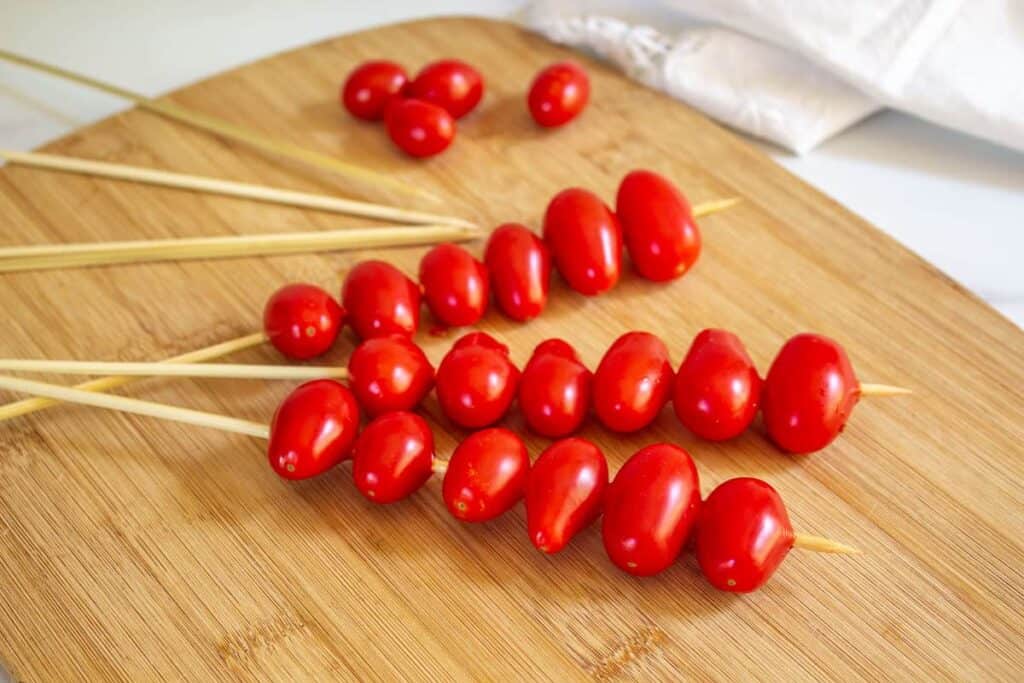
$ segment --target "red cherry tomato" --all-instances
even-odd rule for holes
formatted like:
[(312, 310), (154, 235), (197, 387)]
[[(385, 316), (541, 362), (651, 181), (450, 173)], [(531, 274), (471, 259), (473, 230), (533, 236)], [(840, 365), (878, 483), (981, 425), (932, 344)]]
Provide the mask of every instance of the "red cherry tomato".
[(536, 349), (524, 369), (519, 385), (518, 397), (520, 410), (528, 427), (536, 433), (552, 438), (560, 438), (577, 430), (586, 417), (590, 402), (592, 374), (579, 360), (574, 348), (562, 340), (553, 339), (541, 343)]
[(350, 377), (349, 384), (363, 409), (372, 417), (395, 411), (410, 410), (419, 404), (433, 386), (434, 369), (422, 350), (408, 338), (400, 335), (368, 339), (361, 343), (351, 354), (348, 365)]
[(761, 396), (762, 410), (766, 429), (773, 442), (784, 450), (798, 454), (804, 454), (819, 450), (830, 444), (843, 429), (860, 397), (860, 386), (843, 348), (835, 341), (817, 334), (800, 334), (787, 341), (773, 362), (766, 377)]
[(538, 73), (529, 90), (527, 102), (530, 113), (538, 124), (545, 127), (560, 126), (570, 121), (580, 114), (588, 102), (590, 89), (589, 79), (582, 67), (573, 62), (561, 62), (549, 66)]
[(264, 330), (271, 344), (286, 357), (298, 360), (308, 359), (323, 354), (332, 346), (344, 323), (345, 311), (324, 289), (310, 284), (290, 284), (276, 291), (267, 301), (264, 311)]
[(485, 263), (490, 274), (496, 302), (504, 314), (517, 321), (524, 321), (534, 318), (542, 312), (547, 301), (551, 268), (551, 263), (548, 248), (538, 236), (521, 224), (507, 223), (494, 230), (488, 241), (485, 253)]
[(436, 378), (437, 397), (442, 411), (453, 422), (461, 427), (474, 429), (490, 425), (502, 418), (507, 411), (515, 395), (520, 373), (508, 356), (508, 349), (487, 334), (478, 332), (466, 335), (456, 342), (440, 364)]
[(482, 98), (484, 87), (483, 78), (477, 70), (465, 63), (457, 60), (442, 60), (426, 65), (409, 85), (409, 96), (444, 108), (452, 117), (461, 118), (474, 109)]
[(701, 501), (698, 474), (692, 459), (685, 450), (671, 444), (656, 444), (638, 451), (623, 465), (606, 492), (602, 532), (605, 549), (612, 562), (625, 571), (638, 576), (653, 575), (667, 568), (676, 560), (698, 515)]
[(473, 433), (457, 447), (448, 464), (444, 479), (442, 494), (447, 508), (454, 517), (467, 522), (484, 522), (499, 516), (512, 507), (523, 495), (530, 465), (526, 449), (522, 441), (515, 433), (503, 428), (492, 428)]
[(389, 61), (368, 61), (360, 65), (350, 73), (342, 88), (341, 97), (342, 104), (355, 117), (366, 120), (381, 120), (391, 99), (400, 94), (407, 83), (407, 74), (401, 66)]
[(348, 457), (359, 427), (359, 409), (355, 397), (348, 389), (336, 381), (323, 379), (311, 381), (301, 385), (291, 392), (278, 407), (271, 423), (268, 453), (270, 465), (280, 477), (295, 480), (317, 476)]
[(702, 504), (695, 532), (696, 555), (702, 571), (713, 586), (720, 590), (734, 592), (750, 592), (762, 586), (774, 572), (793, 546), (795, 537), (785, 507), (777, 492), (765, 482), (754, 478), (735, 478), (717, 486)]
[(554, 443), (541, 454), (530, 470), (525, 497), (528, 532), (531, 542), (544, 553), (555, 553), (561, 550), (575, 535), (595, 521), (601, 513), (604, 494), (608, 483), (608, 468), (604, 455), (596, 445), (582, 438), (569, 438)]
[(736, 335), (724, 330), (706, 329), (697, 335), (675, 378), (673, 406), (678, 419), (688, 429), (701, 438), (717, 441), (733, 438), (745, 430), (756, 415), (762, 382), (742, 343)]
[(489, 281), (486, 267), (463, 248), (454, 244), (447, 243), (437, 245), (425, 254), (420, 264), (419, 278), (427, 305), (436, 321), (454, 327), (471, 325), (477, 322), (485, 313), (489, 300)]
[(366, 426), (356, 441), (353, 450), (353, 476), (356, 487), (366, 498), (380, 504), (392, 503), (407, 497), (420, 488), (431, 477), (434, 454), (434, 442), (431, 430), (423, 418), (413, 413), (399, 411), (377, 417)]
[(342, 301), (349, 314), (351, 327), (361, 339), (397, 334), (412, 336), (418, 328), (421, 292), (418, 285), (395, 267), (383, 261), (371, 260), (359, 263), (347, 274), (342, 291)]
[(606, 352), (594, 374), (593, 393), (595, 414), (605, 427), (618, 432), (633, 432), (650, 424), (657, 416), (669, 399), (674, 377), (666, 346), (658, 337), (646, 332), (629, 332), (619, 337)]
[(620, 226), (614, 214), (596, 195), (584, 189), (571, 188), (558, 193), (548, 205), (544, 219), (543, 232), (544, 239), (550, 249), (556, 268), (571, 287), (582, 294), (593, 295), (606, 291), (616, 284), (621, 273), (622, 241)]
[(407, 99), (390, 104), (387, 110), (386, 123), (389, 136), (395, 144), (408, 155), (419, 158), (433, 156), (442, 152), (450, 146), (456, 134), (455, 122), (449, 114), (441, 107), (415, 99)]
[(680, 277), (696, 262), (701, 250), (701, 236), (694, 220), (689, 202), (669, 180), (651, 171), (639, 170), (630, 173), (622, 180), (617, 194), (616, 213), (621, 225), (627, 250), (636, 269), (643, 277), (656, 281), (665, 281)]

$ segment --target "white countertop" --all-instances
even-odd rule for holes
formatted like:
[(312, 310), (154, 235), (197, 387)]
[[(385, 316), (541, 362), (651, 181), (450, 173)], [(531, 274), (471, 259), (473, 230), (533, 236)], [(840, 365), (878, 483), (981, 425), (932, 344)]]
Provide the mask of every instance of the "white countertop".
[[(783, 165), (900, 240), (996, 307), (1019, 325), (1024, 327), (1024, 263), (1024, 197), (1024, 156), (890, 111), (866, 120), (801, 159), (765, 147)], [(171, 3), (100, 0), (84, 3), (67, 0), (6, 0), (0, 8), (0, 45), (9, 50), (74, 69), (152, 96), (269, 54), (356, 29), (432, 14), (477, 14), (507, 18), (524, 3), (520, 0), (449, 0), (421, 3), (410, 0), (359, 2), (348, 0), (181, 0)], [(126, 107), (122, 101), (10, 65), (0, 64), (0, 147), (26, 150)]]

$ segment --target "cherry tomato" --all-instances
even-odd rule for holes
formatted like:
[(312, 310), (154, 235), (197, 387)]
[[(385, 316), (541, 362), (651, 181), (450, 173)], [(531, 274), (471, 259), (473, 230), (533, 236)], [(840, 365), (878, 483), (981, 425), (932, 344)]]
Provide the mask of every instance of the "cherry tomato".
[(546, 553), (557, 553), (578, 533), (595, 521), (601, 513), (604, 494), (608, 483), (608, 469), (605, 457), (597, 446), (583, 438), (569, 438), (554, 443), (541, 454), (530, 470), (525, 497), (529, 538), (538, 549)]
[(485, 313), (489, 300), (489, 282), (487, 268), (462, 247), (448, 242), (436, 246), (426, 253), (420, 263), (419, 278), (427, 305), (436, 321), (454, 327), (471, 325), (477, 322)]
[(600, 421), (609, 429), (619, 432), (633, 432), (650, 424), (657, 416), (669, 399), (674, 377), (666, 346), (658, 337), (646, 332), (629, 332), (619, 337), (606, 352), (595, 373), (593, 386), (594, 410)]
[(366, 498), (380, 504), (392, 503), (407, 497), (420, 488), (431, 477), (434, 454), (434, 442), (431, 430), (423, 418), (410, 412), (399, 411), (386, 414), (376, 418), (366, 426), (356, 441), (353, 450), (353, 476), (356, 487)]
[(270, 465), (280, 477), (293, 480), (303, 479), (319, 475), (348, 457), (359, 427), (359, 409), (355, 397), (348, 389), (336, 381), (324, 379), (304, 383), (291, 392), (278, 407), (271, 423), (268, 453)]
[(466, 63), (456, 60), (442, 60), (426, 65), (409, 85), (409, 96), (442, 107), (453, 117), (457, 119), (464, 116), (474, 109), (482, 98), (484, 87), (483, 79), (478, 71)]
[(442, 495), (448, 509), (454, 517), (467, 522), (484, 522), (499, 516), (512, 507), (523, 495), (530, 465), (526, 449), (522, 441), (515, 433), (503, 428), (491, 428), (473, 433), (457, 447), (448, 464), (443, 483)]
[(456, 133), (455, 122), (449, 114), (441, 107), (415, 99), (407, 99), (392, 103), (387, 110), (386, 123), (389, 136), (396, 145), (407, 154), (414, 157), (428, 157), (441, 153), (451, 145)]
[(681, 364), (675, 379), (673, 405), (677, 417), (684, 426), (701, 438), (717, 441), (733, 438), (743, 432), (755, 417), (762, 383), (754, 365), (738, 337), (730, 332), (718, 329), (705, 329), (696, 336), (687, 355)]
[(605, 549), (612, 562), (625, 571), (638, 576), (653, 575), (667, 568), (676, 560), (698, 515), (700, 507), (700, 490), (697, 470), (689, 454), (677, 446), (662, 443), (649, 446), (637, 452), (623, 465), (606, 492), (602, 532)]
[(400, 335), (368, 339), (361, 343), (351, 354), (348, 365), (350, 377), (349, 384), (363, 409), (372, 417), (395, 411), (410, 410), (419, 404), (433, 386), (434, 369), (422, 350), (408, 338)]
[(588, 102), (590, 89), (589, 79), (582, 67), (573, 62), (560, 62), (549, 66), (538, 73), (529, 90), (527, 101), (529, 110), (534, 120), (540, 125), (546, 127), (560, 126), (570, 121), (580, 114)]
[(360, 338), (364, 339), (395, 334), (412, 336), (418, 328), (421, 292), (419, 286), (395, 267), (383, 261), (371, 260), (359, 263), (347, 274), (342, 291), (342, 300), (349, 314), (352, 328)]
[(360, 65), (350, 73), (342, 88), (341, 97), (342, 104), (355, 117), (366, 120), (381, 120), (391, 99), (400, 94), (407, 83), (407, 74), (401, 66), (389, 61), (367, 61)]
[(574, 348), (562, 340), (554, 339), (541, 342), (524, 368), (519, 385), (518, 397), (520, 410), (528, 427), (536, 433), (552, 438), (560, 438), (577, 430), (586, 417), (590, 402), (592, 374), (579, 360)]
[(669, 180), (655, 173), (644, 170), (630, 172), (622, 181), (617, 194), (616, 213), (621, 225), (627, 249), (634, 267), (643, 277), (656, 281), (665, 281), (680, 277), (696, 262), (701, 250), (701, 236), (694, 220), (689, 202)]
[(804, 454), (819, 450), (830, 444), (843, 429), (860, 397), (860, 386), (844, 350), (837, 342), (818, 334), (800, 334), (787, 341), (773, 362), (766, 377), (761, 396), (762, 410), (766, 429), (773, 442), (784, 450), (798, 454)]
[(548, 205), (544, 219), (543, 234), (559, 273), (573, 289), (585, 295), (595, 295), (608, 290), (616, 284), (621, 273), (622, 241), (620, 226), (614, 214), (596, 195), (584, 189), (571, 188), (558, 193)]
[(307, 359), (323, 354), (332, 346), (344, 323), (345, 311), (325, 290), (313, 284), (289, 284), (274, 293), (267, 301), (264, 311), (264, 330), (271, 344), (286, 357), (297, 360)]
[(784, 505), (778, 493), (764, 481), (752, 478), (734, 478), (717, 486), (702, 504), (695, 532), (695, 542), (697, 559), (703, 573), (714, 587), (720, 590), (734, 592), (750, 592), (762, 586), (774, 572), (793, 546), (795, 537)]
[(551, 263), (548, 248), (540, 238), (524, 226), (513, 223), (506, 223), (494, 230), (488, 241), (485, 253), (485, 263), (490, 274), (496, 302), (504, 314), (517, 321), (524, 321), (534, 318), (542, 312), (547, 301), (551, 268)]
[(510, 406), (515, 395), (520, 373), (508, 356), (508, 348), (485, 333), (476, 332), (466, 335), (456, 342), (440, 364), (436, 378), (437, 397), (442, 411), (453, 422), (461, 427), (474, 429), (490, 425), (502, 418)]

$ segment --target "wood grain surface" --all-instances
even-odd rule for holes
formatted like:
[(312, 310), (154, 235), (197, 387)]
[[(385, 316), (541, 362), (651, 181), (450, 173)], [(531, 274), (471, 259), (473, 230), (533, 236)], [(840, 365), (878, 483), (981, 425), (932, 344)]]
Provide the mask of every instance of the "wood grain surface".
[[(649, 430), (624, 438), (590, 424), (583, 433), (602, 445), (614, 470), (638, 447), (664, 439), (693, 452), (705, 491), (733, 475), (763, 476), (781, 492), (797, 529), (853, 543), (866, 552), (857, 558), (793, 551), (766, 589), (746, 597), (717, 593), (704, 582), (690, 556), (656, 578), (632, 579), (609, 564), (594, 526), (556, 557), (537, 553), (526, 538), (522, 507), (487, 525), (461, 525), (444, 510), (437, 479), (400, 505), (374, 507), (354, 490), (347, 463), (318, 480), (290, 484), (271, 474), (259, 440), (66, 405), (0, 426), (0, 659), (23, 680), (557, 679), (1006, 679), (1024, 677), (1024, 333), (924, 261), (696, 112), (592, 63), (593, 102), (580, 120), (560, 131), (539, 131), (526, 114), (523, 93), (536, 69), (569, 53), (506, 23), (441, 18), (340, 37), (229, 72), (172, 94), (169, 100), (424, 184), (447, 200), (442, 210), (492, 225), (515, 220), (537, 228), (548, 198), (570, 184), (591, 188), (611, 202), (620, 177), (636, 166), (673, 177), (695, 202), (738, 194), (744, 204), (703, 220), (705, 251), (691, 275), (664, 286), (628, 274), (609, 295), (584, 299), (555, 280), (549, 310), (530, 325), (514, 325), (492, 310), (480, 326), (507, 341), (520, 364), (538, 341), (557, 334), (573, 341), (591, 366), (620, 332), (645, 328), (665, 338), (677, 363), (697, 331), (713, 325), (736, 330), (763, 372), (783, 341), (800, 330), (826, 333), (845, 343), (861, 379), (913, 387), (913, 397), (862, 401), (844, 435), (825, 451), (806, 458), (786, 457), (770, 445), (759, 427), (732, 443), (703, 444), (679, 426), (669, 408)], [(257, 330), (264, 298), (287, 280), (309, 280), (336, 289), (342, 271), (373, 252), (102, 268), (1, 276), (2, 356), (125, 360), (157, 359)], [(21, 168), (0, 171), (3, 244), (310, 230), (358, 223), (352, 218)], [(480, 67), (489, 89), (479, 110), (462, 121), (452, 150), (424, 164), (400, 156), (379, 126), (353, 121), (336, 104), (338, 82), (363, 58), (395, 58), (411, 68), (453, 54)], [(46, 146), (51, 152), (319, 192), (353, 192), (339, 180), (133, 109)], [(153, 379), (123, 390), (132, 396), (267, 421), (287, 383)], [(454, 335), (432, 336), (424, 330), (417, 337), (437, 363)], [(412, 275), (425, 248), (383, 253)], [(438, 423), (438, 451), (447, 454), (462, 434)], [(271, 348), (237, 354), (238, 362), (279, 362)], [(327, 360), (343, 363), (354, 342), (347, 334)], [(534, 458), (546, 441), (527, 439)]]

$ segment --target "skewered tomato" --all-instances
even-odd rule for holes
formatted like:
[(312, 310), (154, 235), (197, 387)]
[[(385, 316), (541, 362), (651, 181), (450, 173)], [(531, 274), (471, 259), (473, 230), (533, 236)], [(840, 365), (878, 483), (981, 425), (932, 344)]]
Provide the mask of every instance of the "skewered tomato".
[(402, 92), (407, 83), (407, 75), (404, 69), (394, 62), (379, 60), (365, 62), (352, 71), (343, 85), (341, 96), (342, 103), (353, 116), (367, 120), (381, 120), (391, 100)]
[(585, 295), (595, 295), (608, 290), (616, 284), (621, 273), (622, 241), (620, 226), (614, 214), (596, 195), (584, 189), (570, 188), (559, 193), (550, 201), (545, 214), (543, 232), (544, 239), (550, 249), (555, 266), (571, 288)]
[(559, 438), (570, 434), (578, 429), (586, 417), (590, 402), (592, 374), (579, 360), (575, 350), (572, 346), (560, 339), (550, 339), (537, 346), (525, 367), (519, 385), (518, 397), (520, 410), (528, 427), (536, 433), (553, 438)]
[(622, 180), (617, 194), (616, 213), (621, 225), (626, 247), (635, 268), (643, 277), (656, 281), (665, 281), (679, 277), (689, 270), (698, 258), (701, 247), (701, 236), (694, 220), (689, 202), (669, 180), (651, 171), (638, 170), (630, 173)]
[(525, 497), (528, 531), (531, 542), (544, 553), (557, 553), (579, 532), (591, 524), (601, 514), (603, 499), (608, 480), (608, 468), (604, 455), (596, 445), (582, 438), (569, 438), (554, 443), (541, 454), (530, 470)]
[(363, 339), (396, 334), (412, 336), (418, 328), (421, 292), (418, 285), (392, 265), (382, 261), (371, 260), (359, 263), (347, 274), (342, 291), (342, 301), (349, 314), (352, 328)]
[(649, 425), (657, 416), (668, 400), (672, 389), (673, 373), (665, 344), (655, 335), (645, 332), (629, 332), (619, 337), (606, 352), (594, 374), (593, 389), (595, 414), (606, 427), (618, 432), (632, 432)]
[(433, 386), (434, 369), (422, 350), (404, 335), (393, 335), (369, 339), (361, 343), (351, 354), (348, 365), (350, 386), (364, 410), (372, 417), (395, 411), (410, 410), (419, 404)]
[(570, 121), (580, 114), (588, 102), (590, 90), (589, 79), (582, 67), (573, 62), (560, 62), (549, 66), (538, 73), (529, 90), (527, 104), (532, 117), (539, 125), (547, 127), (560, 126)]
[(496, 303), (505, 315), (517, 321), (525, 321), (535, 317), (542, 312), (547, 302), (551, 265), (548, 248), (540, 238), (522, 224), (506, 223), (494, 230), (488, 241), (485, 254), (485, 262), (490, 275)]
[(264, 311), (264, 330), (271, 344), (286, 357), (298, 360), (304, 360), (323, 354), (332, 346), (344, 323), (345, 311), (324, 289), (311, 284), (300, 283), (287, 285), (274, 293), (267, 301)]
[(311, 381), (301, 385), (290, 393), (278, 407), (271, 423), (268, 453), (270, 465), (278, 475), (286, 479), (303, 479), (319, 475), (348, 457), (359, 427), (359, 410), (355, 397), (346, 387), (336, 381), (324, 379)]
[(474, 109), (482, 98), (484, 87), (483, 79), (478, 71), (466, 63), (456, 60), (442, 60), (430, 64), (423, 68), (409, 85), (409, 96), (442, 107), (453, 117), (457, 119), (464, 116)]
[(363, 495), (376, 503), (385, 504), (395, 502), (409, 496), (423, 485), (431, 475), (434, 456), (434, 443), (432, 433), (424, 419), (413, 413), (400, 411), (386, 414), (376, 418), (366, 426), (356, 441), (353, 450), (353, 477), (356, 486)]
[(443, 483), (443, 497), (446, 505), (453, 516), (467, 522), (483, 522), (497, 517), (512, 507), (523, 495), (530, 464), (525, 446), (516, 434), (504, 428), (492, 428), (473, 433), (457, 447), (448, 464)]
[(412, 157), (426, 157), (438, 154), (448, 148), (454, 139), (456, 132), (455, 122), (446, 110), (439, 106), (415, 99), (407, 99), (389, 104), (386, 119), (388, 133), (393, 142), (403, 151)]
[(462, 247), (448, 242), (436, 246), (426, 253), (420, 263), (419, 278), (427, 305), (435, 319), (445, 325), (455, 327), (471, 325), (477, 322), (485, 313), (489, 300), (489, 282), (487, 268)]
[(442, 410), (450, 420), (461, 427), (474, 429), (490, 425), (502, 418), (507, 411), (515, 395), (520, 373), (508, 356), (508, 348), (485, 333), (477, 332), (465, 335), (457, 341), (443, 359), (438, 369), (436, 380), (437, 397)]

